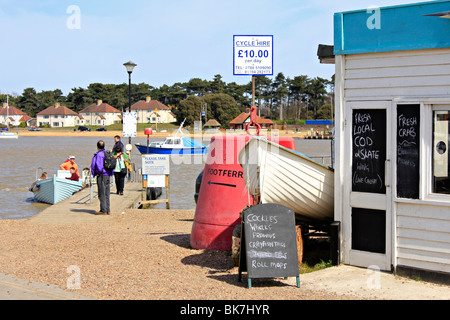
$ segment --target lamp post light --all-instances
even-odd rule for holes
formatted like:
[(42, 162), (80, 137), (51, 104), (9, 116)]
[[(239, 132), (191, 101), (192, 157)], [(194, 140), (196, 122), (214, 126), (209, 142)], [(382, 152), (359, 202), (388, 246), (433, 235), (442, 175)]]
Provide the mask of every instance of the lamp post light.
[[(135, 66), (137, 66), (138, 65), (131, 61), (129, 61), (123, 64), (125, 66), (129, 76), (129, 113), (131, 113), (131, 74)], [(131, 137), (129, 137), (129, 143), (131, 146)]]

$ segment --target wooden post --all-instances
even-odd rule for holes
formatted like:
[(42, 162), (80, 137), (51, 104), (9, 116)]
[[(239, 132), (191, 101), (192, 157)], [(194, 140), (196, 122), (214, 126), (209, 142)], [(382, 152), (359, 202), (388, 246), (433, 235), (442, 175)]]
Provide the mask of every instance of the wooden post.
[(169, 181), (170, 183), (169, 179), (169, 175), (165, 175), (165, 179), (166, 191), (167, 196), (166, 209), (170, 209), (170, 202), (169, 204), (170, 198), (170, 192)]
[[(160, 203), (166, 203), (166, 209), (170, 209), (170, 205), (169, 201), (170, 197), (170, 188), (169, 181), (170, 183), (169, 175), (165, 175), (165, 185), (167, 198), (165, 199), (147, 200), (147, 189), (148, 185), (147, 178), (143, 178), (143, 183), (142, 200), (141, 204), (142, 206)], [(147, 175), (142, 175), (145, 176)]]
[(252, 75), (252, 106), (256, 105), (255, 104), (255, 77), (256, 76)]
[(296, 225), (296, 234), (297, 246), (298, 262), (299, 266), (301, 265), (303, 257), (303, 241), (302, 237), (301, 226), (300, 225)]
[(147, 200), (146, 196), (147, 184), (147, 175), (143, 175), (142, 182), (142, 187), (141, 200), (143, 201)]

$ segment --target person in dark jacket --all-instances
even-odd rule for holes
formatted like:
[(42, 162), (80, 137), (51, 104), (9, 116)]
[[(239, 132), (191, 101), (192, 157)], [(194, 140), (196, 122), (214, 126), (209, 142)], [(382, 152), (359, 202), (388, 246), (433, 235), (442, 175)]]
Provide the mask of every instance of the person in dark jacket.
[(116, 151), (117, 146), (120, 146), (121, 152), (122, 152), (126, 151), (124, 150), (124, 146), (119, 135), (117, 135), (114, 137), (114, 141), (115, 143), (113, 147), (112, 151)]
[(75, 181), (79, 181), (79, 176), (77, 175), (74, 167), (71, 167), (70, 170), (71, 177), (66, 177), (66, 179)]
[(105, 145), (104, 141), (100, 140), (97, 143), (97, 147), (98, 151), (94, 155), (92, 159), (91, 168), (92, 176), (97, 177), (98, 197), (100, 201), (100, 211), (95, 213), (99, 215), (110, 214), (110, 179), (113, 174), (113, 170), (107, 170), (104, 168), (105, 150)]

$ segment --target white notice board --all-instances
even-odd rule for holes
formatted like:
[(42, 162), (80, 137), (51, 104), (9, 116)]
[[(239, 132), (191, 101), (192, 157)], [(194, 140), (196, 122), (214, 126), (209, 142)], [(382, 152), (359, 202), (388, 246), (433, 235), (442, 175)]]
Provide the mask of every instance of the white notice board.
[(136, 137), (137, 125), (137, 113), (135, 112), (124, 112), (123, 115), (123, 137)]
[(170, 162), (169, 155), (146, 154), (142, 154), (142, 175), (166, 175), (170, 174)]
[(165, 175), (147, 175), (147, 187), (166, 187), (166, 182)]
[(273, 75), (273, 35), (233, 35), (233, 75)]

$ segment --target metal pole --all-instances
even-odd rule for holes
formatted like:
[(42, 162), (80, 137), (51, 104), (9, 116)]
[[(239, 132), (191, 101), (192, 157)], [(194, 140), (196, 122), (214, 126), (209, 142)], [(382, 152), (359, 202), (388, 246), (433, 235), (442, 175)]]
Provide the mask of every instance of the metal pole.
[[(129, 76), (129, 112), (131, 115), (131, 72), (128, 72)], [(129, 138), (129, 143), (131, 146), (131, 135)]]
[(252, 106), (256, 105), (255, 104), (255, 77), (256, 76), (252, 75)]

